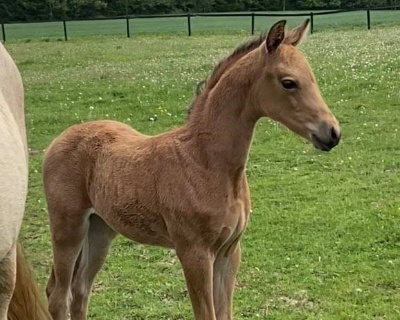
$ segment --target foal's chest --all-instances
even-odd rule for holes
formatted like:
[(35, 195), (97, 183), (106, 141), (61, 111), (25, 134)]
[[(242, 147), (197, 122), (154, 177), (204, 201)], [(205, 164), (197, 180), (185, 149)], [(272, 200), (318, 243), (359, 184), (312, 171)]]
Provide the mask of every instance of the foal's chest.
[(246, 227), (249, 215), (249, 209), (246, 201), (240, 200), (235, 200), (228, 206), (223, 217), (220, 222), (220, 231), (215, 246), (216, 251), (221, 252), (228, 254), (235, 246), (238, 242)]

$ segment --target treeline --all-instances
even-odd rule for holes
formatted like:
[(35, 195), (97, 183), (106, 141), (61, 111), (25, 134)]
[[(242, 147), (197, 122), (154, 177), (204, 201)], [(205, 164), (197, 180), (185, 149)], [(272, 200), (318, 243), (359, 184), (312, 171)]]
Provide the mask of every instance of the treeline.
[(322, 9), (333, 9), (362, 8), (368, 6), (400, 6), (400, 0), (180, 0), (70, 0), (0, 0), (0, 22), (19, 21), (42, 21), (66, 19), (85, 18), (119, 16), (129, 14), (162, 14), (186, 12), (216, 12), (249, 11), (287, 10)]

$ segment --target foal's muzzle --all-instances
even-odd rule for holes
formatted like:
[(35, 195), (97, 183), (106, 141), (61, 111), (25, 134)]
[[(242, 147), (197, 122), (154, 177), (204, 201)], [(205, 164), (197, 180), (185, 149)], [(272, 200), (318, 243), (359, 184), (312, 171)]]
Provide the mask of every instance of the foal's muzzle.
[(340, 129), (325, 123), (320, 126), (320, 130), (317, 131), (319, 132), (312, 133), (312, 136), (311, 136), (314, 147), (323, 151), (329, 151), (333, 148), (339, 144), (341, 137)]

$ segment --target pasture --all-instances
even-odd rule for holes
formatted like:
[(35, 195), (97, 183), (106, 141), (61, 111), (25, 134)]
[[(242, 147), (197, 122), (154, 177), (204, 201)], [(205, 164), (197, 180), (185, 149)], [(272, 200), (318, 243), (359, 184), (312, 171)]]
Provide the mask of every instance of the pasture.
[[(191, 17), (191, 26), (193, 34), (227, 33), (250, 32), (251, 28), (251, 17)], [(64, 38), (62, 22), (45, 22), (47, 23), (11, 24), (5, 24), (6, 36), (8, 40), (24, 39), (26, 41), (39, 38), (45, 41), (58, 40), (63, 40)], [(187, 35), (187, 17), (177, 17), (179, 18), (134, 19), (130, 19), (129, 28), (131, 36), (156, 33), (163, 34)], [(119, 20), (81, 21), (71, 21), (67, 22), (67, 30), (69, 39), (85, 36), (102, 35), (126, 35), (126, 22), (124, 18)], [(330, 30), (366, 29), (366, 11), (356, 11), (337, 14), (316, 16), (314, 18), (314, 27), (316, 32)], [(396, 21), (400, 21), (400, 10), (388, 10), (384, 11), (371, 11), (371, 19), (372, 29), (382, 25), (387, 26), (396, 25)], [(255, 17), (255, 30), (258, 32), (263, 31), (266, 25), (270, 25), (279, 20), (279, 17)], [(287, 17), (288, 21), (293, 25), (298, 25), (307, 17)], [(287, 11), (285, 12), (272, 12), (275, 13), (299, 13), (298, 11), (294, 12)], [(304, 11), (306, 15), (311, 11)]]
[[(371, 30), (327, 31), (312, 35), (302, 47), (310, 61), (326, 101), (341, 123), (343, 137), (340, 145), (328, 154), (318, 151), (282, 126), (266, 119), (258, 122), (247, 170), (252, 195), (253, 211), (249, 226), (242, 241), (243, 257), (234, 299), (235, 319), (399, 319), (400, 315), (400, 146), (399, 142), (400, 94), (399, 26)], [(43, 152), (51, 140), (72, 124), (95, 119), (116, 119), (131, 125), (143, 133), (156, 134), (183, 123), (197, 83), (209, 73), (217, 60), (232, 50), (247, 37), (246, 33), (220, 35), (212, 34), (187, 37), (168, 35), (136, 36), (131, 39), (114, 36), (79, 38), (64, 42), (19, 41), (6, 44), (19, 67), (26, 87), (26, 119), (30, 152), (30, 184), (26, 214), (21, 239), (43, 289), (50, 271), (51, 252), (47, 214), (41, 179)], [(114, 243), (105, 265), (96, 281), (90, 307), (90, 319), (107, 320), (138, 319), (191, 319), (191, 310), (180, 266), (173, 251), (135, 244), (119, 236)]]

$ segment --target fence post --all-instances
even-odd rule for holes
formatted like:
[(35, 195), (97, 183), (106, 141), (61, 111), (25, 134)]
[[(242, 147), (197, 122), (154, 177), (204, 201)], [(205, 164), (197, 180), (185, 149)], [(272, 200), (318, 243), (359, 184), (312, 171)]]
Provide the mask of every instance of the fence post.
[(126, 19), (126, 28), (127, 38), (130, 38), (130, 28), (129, 21), (129, 17), (127, 14)]
[(189, 13), (187, 14), (188, 30), (188, 36), (191, 36), (192, 33), (191, 28), (191, 14)]
[(64, 18), (63, 22), (64, 36), (65, 41), (66, 41), (68, 40), (67, 33), (66, 21)]
[(312, 12), (310, 12), (310, 27), (311, 35), (314, 31), (314, 13)]
[(255, 23), (255, 14), (256, 13), (252, 12), (251, 17), (251, 34), (254, 35)]
[(370, 12), (370, 8), (368, 5), (367, 10), (367, 27), (369, 31), (371, 29), (371, 25)]
[(6, 40), (5, 27), (4, 23), (1, 23), (2, 33), (3, 41), (5, 44)]

